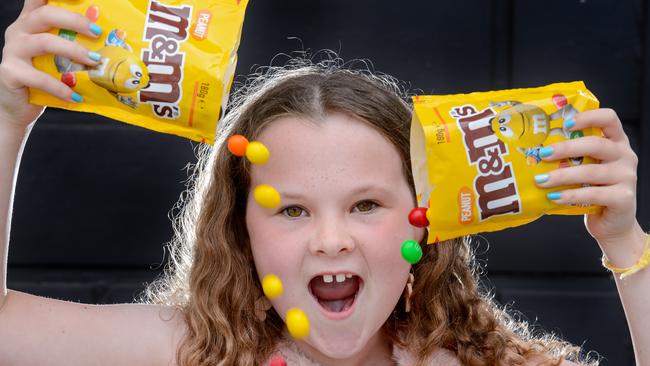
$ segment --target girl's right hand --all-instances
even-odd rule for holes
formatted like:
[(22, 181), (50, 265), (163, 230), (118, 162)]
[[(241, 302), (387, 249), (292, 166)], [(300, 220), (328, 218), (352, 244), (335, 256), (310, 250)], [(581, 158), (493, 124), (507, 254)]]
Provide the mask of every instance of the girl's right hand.
[(40, 55), (51, 54), (63, 56), (82, 64), (94, 67), (98, 63), (89, 58), (89, 50), (77, 43), (47, 32), (54, 28), (68, 29), (95, 39), (99, 34), (92, 33), (91, 29), (101, 32), (98, 27), (83, 15), (52, 6), (46, 5), (47, 0), (25, 0), (24, 6), (18, 18), (5, 31), (5, 42), (0, 65), (0, 124), (10, 124), (23, 129), (38, 118), (45, 108), (28, 103), (28, 87), (42, 90), (67, 102), (74, 103), (72, 98), (74, 91), (64, 83), (32, 66), (32, 58)]

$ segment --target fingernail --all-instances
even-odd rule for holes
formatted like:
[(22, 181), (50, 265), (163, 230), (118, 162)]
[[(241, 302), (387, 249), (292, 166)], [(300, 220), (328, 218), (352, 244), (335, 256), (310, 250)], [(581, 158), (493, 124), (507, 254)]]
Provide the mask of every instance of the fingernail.
[(535, 182), (538, 184), (544, 183), (548, 181), (549, 179), (549, 174), (539, 174), (534, 177)]
[(564, 127), (565, 129), (569, 129), (573, 127), (575, 124), (575, 120), (571, 119), (569, 119), (564, 121)]
[(83, 101), (83, 97), (79, 94), (75, 92), (73, 92), (71, 96), (71, 98), (74, 102), (79, 103), (81, 103)]
[(554, 201), (557, 200), (559, 200), (561, 197), (561, 192), (551, 192), (547, 193), (547, 198)]
[(541, 157), (547, 157), (553, 154), (554, 150), (553, 147), (549, 146), (548, 147), (544, 147), (539, 150), (539, 153)]
[(91, 23), (90, 26), (90, 31), (96, 35), (100, 35), (102, 32), (102, 30), (100, 26), (95, 23)]
[(88, 54), (88, 56), (91, 60), (96, 61), (100, 61), (101, 57), (102, 56), (98, 53), (93, 51), (89, 51)]

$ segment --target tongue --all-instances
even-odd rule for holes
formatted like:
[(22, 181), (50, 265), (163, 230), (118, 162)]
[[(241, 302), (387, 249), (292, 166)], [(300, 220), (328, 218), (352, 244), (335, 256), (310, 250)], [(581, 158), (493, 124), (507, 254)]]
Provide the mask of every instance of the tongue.
[(309, 283), (313, 294), (320, 300), (335, 302), (338, 300), (344, 304), (346, 300), (354, 295), (359, 290), (359, 281), (358, 277), (354, 276), (351, 278), (347, 279), (343, 282), (338, 282), (334, 281), (330, 283), (325, 283), (322, 276), (318, 276)]

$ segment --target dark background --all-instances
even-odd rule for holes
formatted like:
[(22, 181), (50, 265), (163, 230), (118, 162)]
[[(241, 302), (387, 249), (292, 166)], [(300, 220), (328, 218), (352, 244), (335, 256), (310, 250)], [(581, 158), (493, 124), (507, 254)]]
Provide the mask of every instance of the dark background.
[[(254, 65), (268, 65), (276, 54), (300, 50), (334, 49), (343, 59), (368, 58), (376, 70), (388, 73), (427, 93), (455, 93), (503, 88), (538, 86), (561, 81), (584, 80), (605, 106), (617, 110), (639, 159), (639, 221), (644, 229), (649, 230), (649, 202), (650, 140), (649, 13), (647, 0), (604, 1), (546, 0), (400, 1), (290, 1), (252, 0), (246, 15), (237, 74), (248, 74)], [(8, 274), (9, 288), (52, 297), (90, 303), (130, 302), (161, 270), (166, 258), (163, 245), (173, 236), (168, 215), (184, 187), (185, 165), (194, 161), (193, 143), (174, 136), (159, 134), (97, 116), (49, 109), (36, 125), (23, 156), (15, 200)], [(530, 321), (603, 355), (605, 365), (634, 365), (632, 347), (623, 312), (612, 277), (600, 265), (600, 250), (585, 230), (580, 216), (543, 218), (532, 224), (498, 233), (475, 237), (480, 260), (487, 272), (486, 284), (493, 288), (497, 300), (521, 311)], [(3, 29), (13, 21), (22, 6), (21, 0), (0, 2), (0, 19)], [(278, 56), (273, 63), (282, 64), (284, 58)]]

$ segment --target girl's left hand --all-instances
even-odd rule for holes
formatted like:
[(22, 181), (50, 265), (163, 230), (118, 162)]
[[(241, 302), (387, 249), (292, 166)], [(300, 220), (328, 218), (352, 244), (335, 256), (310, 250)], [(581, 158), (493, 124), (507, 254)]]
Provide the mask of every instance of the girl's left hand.
[[(549, 172), (548, 181), (537, 185), (544, 188), (573, 184), (587, 183), (591, 186), (561, 191), (559, 198), (553, 201), (559, 204), (591, 204), (604, 206), (602, 213), (585, 215), (585, 224), (588, 231), (599, 243), (604, 251), (609, 243), (616, 243), (638, 237), (640, 228), (636, 220), (636, 190), (638, 157), (630, 147), (629, 140), (616, 113), (610, 109), (597, 109), (576, 114), (575, 125), (569, 129), (575, 131), (591, 127), (600, 127), (605, 136), (586, 136), (581, 138), (559, 142), (550, 146), (551, 154), (542, 158), (546, 161), (556, 160), (573, 157), (588, 156), (600, 160), (601, 164), (589, 164), (557, 169)], [(616, 245), (621, 250), (630, 250), (624, 245)], [(550, 194), (548, 198), (557, 198)]]

